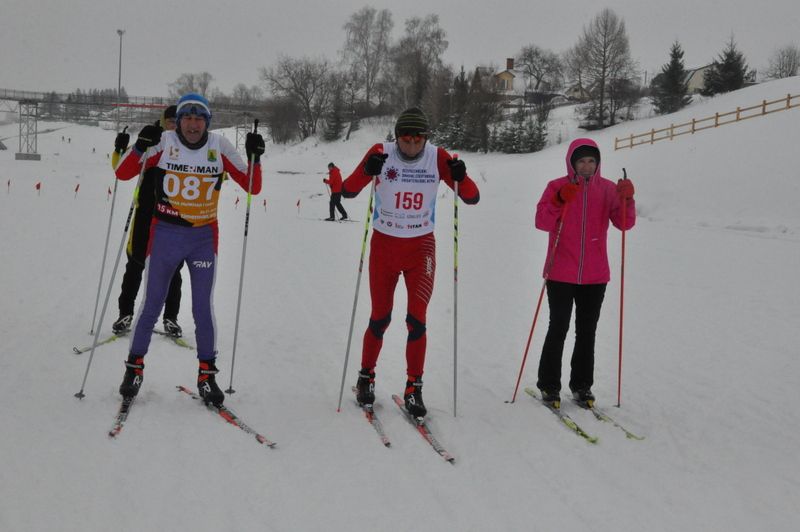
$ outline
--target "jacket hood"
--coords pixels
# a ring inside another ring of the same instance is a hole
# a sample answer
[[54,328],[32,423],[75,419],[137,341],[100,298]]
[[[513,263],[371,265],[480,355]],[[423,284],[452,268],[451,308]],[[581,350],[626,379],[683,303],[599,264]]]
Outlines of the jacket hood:
[[[566,163],[567,175],[571,181],[575,179],[576,173],[572,167],[570,162],[573,154],[576,149],[582,146],[589,146],[597,149],[598,153],[600,152],[598,145],[592,139],[586,138],[579,138],[572,141],[569,146],[566,156],[565,163]],[[598,160],[596,171],[592,177],[601,175],[601,160]]]

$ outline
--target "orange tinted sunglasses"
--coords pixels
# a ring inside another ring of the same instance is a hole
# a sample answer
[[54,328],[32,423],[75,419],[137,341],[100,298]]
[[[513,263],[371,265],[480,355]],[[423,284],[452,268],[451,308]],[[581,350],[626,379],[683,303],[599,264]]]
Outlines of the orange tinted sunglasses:
[[407,134],[405,135],[401,135],[397,138],[405,142],[419,142],[423,140],[427,139],[427,135],[421,134]]

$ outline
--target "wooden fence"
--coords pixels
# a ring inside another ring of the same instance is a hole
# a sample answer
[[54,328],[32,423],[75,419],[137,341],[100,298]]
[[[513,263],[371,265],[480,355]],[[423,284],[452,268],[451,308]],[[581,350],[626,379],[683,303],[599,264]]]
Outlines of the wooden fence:
[[668,128],[658,129],[652,129],[648,132],[637,134],[632,134],[627,137],[619,138],[615,137],[614,149],[632,148],[639,145],[652,144],[661,140],[672,140],[678,136],[695,133],[703,130],[717,127],[789,109],[800,106],[800,95],[787,94],[785,98],[771,101],[763,100],[761,104],[743,108],[737,107],[735,111],[724,113],[717,113],[713,116],[699,119],[693,119],[689,122],[681,124],[671,124]]

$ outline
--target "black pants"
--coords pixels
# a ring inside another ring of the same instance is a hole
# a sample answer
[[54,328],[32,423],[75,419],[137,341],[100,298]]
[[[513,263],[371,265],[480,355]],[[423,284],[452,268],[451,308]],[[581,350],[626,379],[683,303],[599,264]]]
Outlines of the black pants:
[[589,389],[593,384],[595,335],[606,288],[606,284],[579,285],[553,281],[546,281],[547,293],[550,312],[549,325],[542,352],[539,365],[537,386],[548,391],[561,391],[561,375],[562,353],[571,318],[573,301],[576,309],[575,330],[575,342],[571,362],[571,372],[569,386],[571,390]]
[[[120,316],[133,314],[137,295],[140,287],[145,264],[146,254],[150,233],[151,215],[148,215],[153,211],[145,208],[137,208],[133,220],[129,237],[127,252],[127,262],[125,272],[123,276],[121,292],[118,301]],[[173,275],[165,304],[163,315],[165,319],[176,320],[180,309],[182,279],[179,267]]]
[[334,207],[339,211],[341,218],[348,218],[347,214],[341,203],[342,193],[331,193],[330,197],[329,208],[330,213],[329,217],[334,219]]

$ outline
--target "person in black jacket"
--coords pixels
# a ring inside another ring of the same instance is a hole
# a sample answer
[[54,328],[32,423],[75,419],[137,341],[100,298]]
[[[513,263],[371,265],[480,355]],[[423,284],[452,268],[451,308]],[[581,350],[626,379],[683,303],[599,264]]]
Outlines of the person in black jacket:
[[[119,317],[112,325],[113,332],[119,335],[129,333],[133,318],[135,301],[141,284],[150,234],[150,228],[155,202],[155,191],[156,181],[154,175],[156,168],[151,168],[146,171],[136,192],[135,209],[126,249],[127,261],[118,302],[119,308]],[[182,330],[177,321],[180,306],[182,278],[179,267],[172,278],[165,304],[163,315],[164,330],[169,336],[182,337]],[[112,166],[116,167],[119,160],[128,147],[129,135],[122,131],[115,140],[115,151],[112,157]],[[166,130],[174,130],[176,126],[176,105],[171,105],[164,110],[158,125]]]

